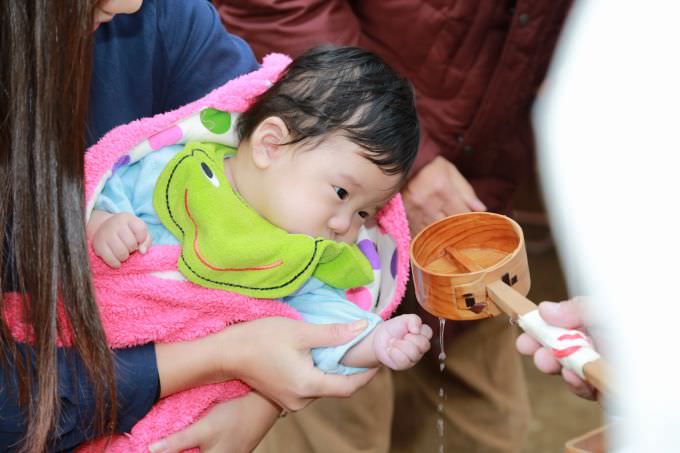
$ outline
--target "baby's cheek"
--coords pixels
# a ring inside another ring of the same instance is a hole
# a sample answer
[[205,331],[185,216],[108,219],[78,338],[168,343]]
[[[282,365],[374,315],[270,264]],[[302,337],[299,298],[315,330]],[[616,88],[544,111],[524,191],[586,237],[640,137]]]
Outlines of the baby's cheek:
[[294,234],[306,234],[305,216],[301,215],[297,210],[283,202],[273,202],[264,210],[259,213],[268,221],[277,227]]
[[291,218],[283,219],[281,223],[276,226],[292,234],[302,234],[314,237],[325,237],[326,233],[323,228],[309,221],[310,219],[301,215],[299,218],[295,219]]

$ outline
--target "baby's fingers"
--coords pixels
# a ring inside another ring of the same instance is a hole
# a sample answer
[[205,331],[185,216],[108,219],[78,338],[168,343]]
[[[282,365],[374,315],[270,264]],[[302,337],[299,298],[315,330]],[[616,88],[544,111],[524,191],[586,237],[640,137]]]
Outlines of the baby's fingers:
[[101,258],[106,264],[113,268],[119,268],[121,264],[120,260],[117,259],[115,255],[110,246],[106,243],[94,248],[95,254]]
[[139,246],[139,243],[135,235],[128,225],[128,226],[120,229],[117,233],[117,237],[127,250],[128,254],[130,254],[137,250]]
[[420,329],[420,335],[424,336],[428,341],[432,338],[433,333],[432,328],[428,325],[423,323]]
[[130,230],[134,236],[136,244],[135,245],[139,244],[139,251],[144,254],[148,250],[151,240],[148,230],[148,228],[144,221],[137,217],[133,217],[128,220],[128,226]]
[[151,245],[152,241],[151,235],[147,233],[146,239],[140,244],[139,249],[140,253],[145,254],[148,250]]
[[422,355],[430,349],[431,345],[429,338],[425,336],[421,335],[417,335],[408,334],[403,339],[415,345]]
[[109,247],[113,256],[119,261],[119,265],[129,257],[130,253],[128,247],[120,238],[121,237],[116,236],[107,241],[107,244]]
[[412,367],[413,363],[405,353],[400,349],[396,347],[390,347],[387,352],[388,356],[392,362],[391,368],[395,370],[402,370]]
[[415,344],[409,341],[405,340],[395,340],[392,346],[393,349],[397,349],[403,353],[409,360],[412,363],[419,361],[423,354]]
[[422,320],[416,315],[408,315],[407,321],[408,325],[408,331],[412,334],[417,334],[420,332],[422,324]]

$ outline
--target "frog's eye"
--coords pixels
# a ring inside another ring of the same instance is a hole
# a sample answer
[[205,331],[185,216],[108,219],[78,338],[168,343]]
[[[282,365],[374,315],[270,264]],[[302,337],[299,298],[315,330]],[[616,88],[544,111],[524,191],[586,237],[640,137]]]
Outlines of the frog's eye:
[[208,179],[213,186],[218,187],[220,186],[220,183],[216,176],[207,164],[203,162],[201,162],[201,168],[204,174]]

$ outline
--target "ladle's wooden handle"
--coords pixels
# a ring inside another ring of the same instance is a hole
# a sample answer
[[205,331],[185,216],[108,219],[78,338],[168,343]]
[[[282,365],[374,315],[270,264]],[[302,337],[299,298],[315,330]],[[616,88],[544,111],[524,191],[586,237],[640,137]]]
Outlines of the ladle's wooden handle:
[[583,372],[587,381],[602,393],[606,393],[612,390],[607,380],[607,364],[601,359],[599,359],[594,361],[586,363],[583,367]]
[[537,306],[531,301],[520,294],[502,281],[498,280],[487,285],[486,289],[491,300],[514,321],[519,317],[537,309]]
[[563,366],[582,377],[602,393],[608,393],[611,388],[607,380],[606,365],[592,347],[582,332],[549,325],[541,318],[536,305],[531,301],[517,292],[502,281],[494,281],[486,286],[490,299],[514,321],[518,321],[519,325],[530,335],[545,347],[550,349]]

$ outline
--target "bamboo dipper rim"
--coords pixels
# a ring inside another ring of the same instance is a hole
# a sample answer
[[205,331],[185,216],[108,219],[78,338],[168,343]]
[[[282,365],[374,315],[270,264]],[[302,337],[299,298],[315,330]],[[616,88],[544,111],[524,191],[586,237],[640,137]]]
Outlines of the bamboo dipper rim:
[[[414,267],[430,275],[439,277],[468,276],[474,276],[478,275],[482,276],[491,270],[500,267],[508,261],[521,249],[523,242],[523,235],[522,230],[518,223],[510,217],[500,214],[489,212],[466,212],[449,216],[432,223],[421,230],[412,240],[409,249],[409,255]],[[430,270],[416,259],[414,251],[419,242],[426,233],[431,229],[440,224],[451,221],[452,219],[466,217],[484,217],[484,216],[501,220],[508,223],[512,228],[518,239],[518,243],[514,250],[506,255],[503,259],[493,265],[492,268],[487,268],[475,271],[452,273],[439,272]]]

